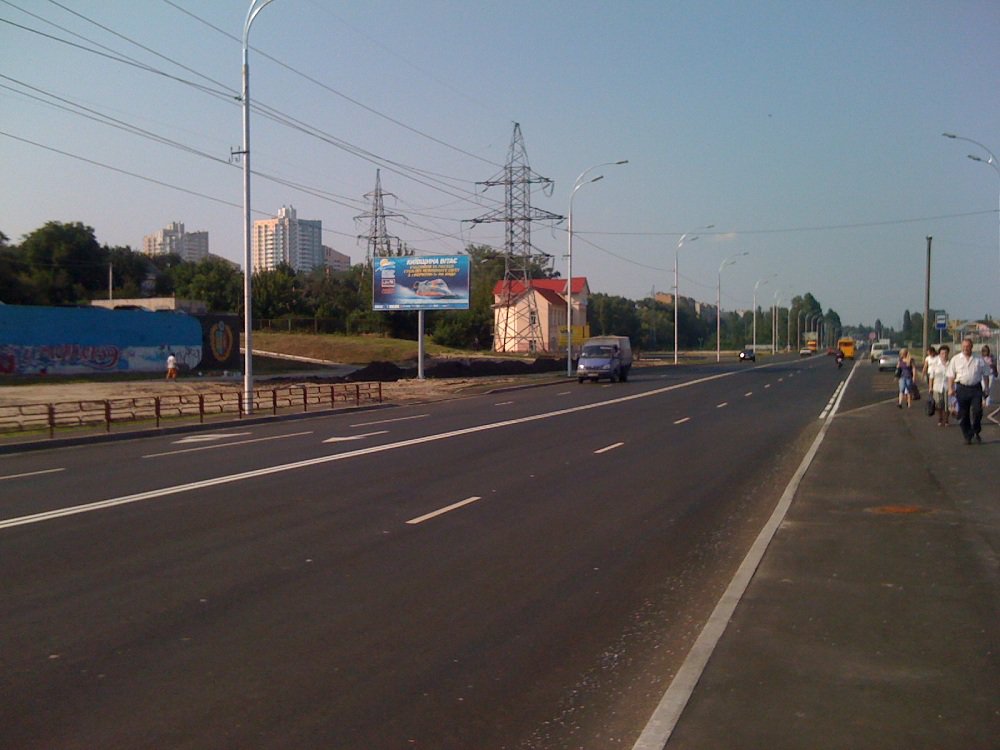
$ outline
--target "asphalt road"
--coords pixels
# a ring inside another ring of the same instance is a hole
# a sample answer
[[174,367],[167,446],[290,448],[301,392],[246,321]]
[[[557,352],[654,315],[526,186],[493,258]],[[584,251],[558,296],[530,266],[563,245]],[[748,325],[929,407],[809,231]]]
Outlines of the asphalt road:
[[0,748],[522,748],[630,747],[817,431],[821,413],[849,372],[822,357],[769,364],[640,369],[624,384],[559,385],[449,401],[0,457]]

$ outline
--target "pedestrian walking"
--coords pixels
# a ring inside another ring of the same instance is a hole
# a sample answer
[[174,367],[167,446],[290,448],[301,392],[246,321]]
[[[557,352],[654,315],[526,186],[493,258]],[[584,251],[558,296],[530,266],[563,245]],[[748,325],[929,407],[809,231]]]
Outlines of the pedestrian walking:
[[965,444],[971,444],[973,440],[981,444],[980,436],[982,416],[983,386],[987,382],[988,368],[982,359],[973,355],[973,343],[970,337],[962,340],[962,351],[949,361],[947,372],[949,394],[956,397],[958,405],[958,414]]
[[166,362],[166,380],[175,380],[177,377],[177,362],[175,357],[171,351],[168,355]]
[[928,346],[922,365],[921,375],[925,382],[930,386],[930,368],[934,363],[938,355],[938,350],[933,346]]
[[903,348],[899,354],[899,363],[897,366],[897,371],[899,379],[899,393],[897,406],[901,409],[905,397],[908,408],[912,406],[914,387],[915,361],[907,348]]
[[981,352],[981,356],[988,369],[988,374],[987,381],[985,386],[984,401],[987,406],[992,405],[992,398],[991,393],[993,385],[996,381],[998,376],[998,368],[996,356],[991,353],[991,348],[987,345],[983,345]]
[[950,349],[949,345],[942,345],[934,357],[929,357],[924,362],[931,362],[927,369],[930,399],[934,403],[938,416],[938,426],[948,426],[950,413],[948,401],[947,367],[949,361]]

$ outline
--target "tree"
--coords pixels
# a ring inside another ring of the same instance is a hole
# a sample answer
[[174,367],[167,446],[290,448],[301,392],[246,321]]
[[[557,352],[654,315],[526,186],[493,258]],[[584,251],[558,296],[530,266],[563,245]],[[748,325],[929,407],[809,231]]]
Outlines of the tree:
[[108,253],[96,240],[93,228],[77,223],[67,224],[53,221],[25,236],[20,246],[20,258],[31,267],[29,273],[36,304],[72,304],[85,301],[97,290],[106,286]]
[[588,322],[591,328],[592,335],[625,335],[638,342],[641,335],[641,322],[634,302],[623,297],[597,293],[591,295],[588,306]]
[[299,291],[294,270],[288,264],[280,264],[273,270],[264,270],[253,274],[252,282],[253,296],[253,318],[258,319],[275,319],[299,313]]
[[[182,262],[172,266],[169,272],[175,293],[178,297],[205,301],[212,312],[242,312],[243,296],[243,275],[240,269],[220,258],[210,256],[198,262]],[[258,283],[256,274],[253,283]]]

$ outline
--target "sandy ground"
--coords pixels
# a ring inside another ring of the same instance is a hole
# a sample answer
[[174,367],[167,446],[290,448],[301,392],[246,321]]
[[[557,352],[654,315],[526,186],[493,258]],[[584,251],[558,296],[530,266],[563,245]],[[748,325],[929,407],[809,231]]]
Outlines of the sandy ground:
[[[97,400],[183,394],[216,393],[242,390],[242,381],[236,378],[214,379],[189,377],[170,382],[163,380],[118,381],[114,382],[45,382],[17,385],[0,385],[0,406],[57,403],[85,400]],[[472,378],[408,379],[382,383],[384,401],[392,403],[409,403],[445,399],[509,386],[548,382],[559,379],[558,373]],[[257,378],[254,385],[257,390],[286,387],[293,384],[312,382],[315,372],[297,379],[293,373],[277,378]]]

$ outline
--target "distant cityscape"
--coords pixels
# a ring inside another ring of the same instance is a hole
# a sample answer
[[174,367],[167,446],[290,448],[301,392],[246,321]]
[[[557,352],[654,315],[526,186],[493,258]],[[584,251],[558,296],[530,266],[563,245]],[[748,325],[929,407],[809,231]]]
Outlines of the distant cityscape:
[[[349,256],[322,244],[322,220],[299,219],[293,206],[282,206],[275,218],[253,221],[252,244],[252,272],[276,269],[279,264],[286,264],[297,272],[308,273],[318,268],[326,268],[332,271],[348,271],[352,263]],[[221,258],[210,253],[209,232],[204,230],[186,231],[184,223],[175,221],[163,228],[143,237],[142,252],[149,256],[174,254],[189,262],[198,262],[211,257]]]

